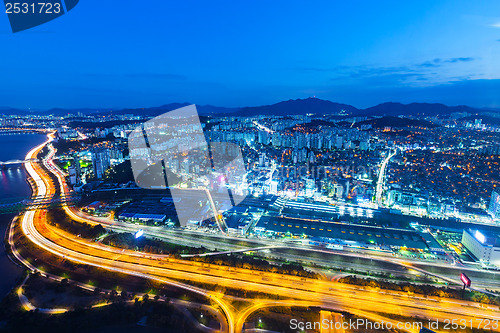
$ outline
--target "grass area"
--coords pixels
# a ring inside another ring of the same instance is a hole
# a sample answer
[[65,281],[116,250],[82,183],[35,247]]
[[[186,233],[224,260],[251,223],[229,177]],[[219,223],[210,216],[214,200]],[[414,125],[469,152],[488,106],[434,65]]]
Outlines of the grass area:
[[151,280],[116,272],[114,272],[88,265],[83,265],[69,261],[54,255],[35,245],[28,240],[20,230],[17,224],[14,227],[14,241],[21,256],[34,265],[41,271],[92,285],[98,288],[121,291],[125,290],[132,293],[140,293],[159,294],[173,298],[179,298],[184,295],[188,295],[192,299],[198,299],[202,304],[204,300],[197,295],[189,293],[181,289],[173,287]]
[[[267,308],[255,312],[248,317],[245,324],[245,328],[250,329],[254,328],[257,329],[279,332],[304,332],[292,327],[291,326],[291,321],[295,320],[298,322],[320,322],[319,308],[309,307],[286,307],[280,306],[278,307]],[[318,332],[315,330],[307,330],[306,332]]]
[[218,319],[215,315],[208,311],[199,307],[201,308],[189,308],[188,310],[194,318],[202,324],[208,327],[210,327],[214,329],[219,329],[220,325]]
[[31,274],[23,289],[23,293],[35,307],[42,308],[63,308],[68,309],[87,308],[98,304],[107,303],[113,300],[113,295],[108,295],[97,292],[93,292],[71,285],[66,279],[58,282],[44,278],[39,274]]
[[[200,332],[193,323],[171,304],[148,299],[131,303],[117,302],[104,307],[92,308],[81,308],[62,314],[49,316],[35,311],[26,312],[19,310],[12,311],[6,317],[4,311],[0,310],[0,319],[2,323],[0,332],[27,332],[31,333],[46,332],[54,333],[79,332],[94,332],[98,330],[113,331],[125,326],[134,327],[139,321],[149,329],[159,329],[166,333],[189,332],[195,333]],[[3,301],[1,309],[15,307],[16,297],[13,293]]]
[[[114,272],[88,265],[79,264],[63,259],[48,252],[38,247],[29,241],[19,229],[17,223],[14,228],[15,233],[14,240],[17,249],[24,258],[33,264],[41,271],[68,278],[77,281],[93,285],[98,288],[115,290],[119,291],[126,290],[129,292],[143,292],[151,294],[160,294],[167,297],[176,298],[180,298],[184,297],[191,300],[195,300],[200,303],[207,303],[206,299],[196,294],[189,293],[182,289],[173,287],[151,280],[120,273]],[[208,290],[216,290],[222,294],[248,298],[289,299],[278,295],[270,295],[265,293],[255,292],[234,288],[223,288],[214,284],[194,283],[194,281],[178,279],[177,281]]]

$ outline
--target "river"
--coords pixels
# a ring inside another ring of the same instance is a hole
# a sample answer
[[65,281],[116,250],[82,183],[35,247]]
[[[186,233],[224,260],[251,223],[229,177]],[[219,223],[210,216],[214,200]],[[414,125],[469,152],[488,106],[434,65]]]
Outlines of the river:
[[[27,133],[10,133],[0,132],[0,161],[18,160],[17,159],[23,160],[28,151],[32,148],[42,143],[46,140],[46,136],[41,134]],[[0,168],[0,203],[6,200],[11,200],[15,198],[25,198],[31,196],[31,190],[26,180],[26,173],[23,165],[16,165],[3,168]],[[22,272],[21,268],[12,263],[7,256],[2,242],[2,246],[0,246],[0,299],[4,297],[11,289]],[[7,230],[9,223],[16,214],[0,214],[0,233],[2,236],[2,241]]]

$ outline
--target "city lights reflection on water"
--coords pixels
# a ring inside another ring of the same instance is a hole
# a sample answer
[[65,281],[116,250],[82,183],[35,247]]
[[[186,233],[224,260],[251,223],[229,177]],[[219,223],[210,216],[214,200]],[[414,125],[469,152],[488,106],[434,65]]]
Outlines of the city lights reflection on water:
[[[30,194],[30,189],[26,179],[26,172],[22,165],[11,166],[0,168],[0,202],[14,198],[28,197]],[[23,159],[27,152],[33,147],[45,141],[45,135],[25,133],[27,134],[9,135],[0,135],[0,161],[5,161]],[[3,245],[0,249],[0,272],[2,272],[2,277],[0,280],[0,298],[7,294],[14,284],[21,271],[18,266],[14,265],[6,255]],[[9,223],[16,214],[0,214],[0,234],[4,235],[7,227]]]

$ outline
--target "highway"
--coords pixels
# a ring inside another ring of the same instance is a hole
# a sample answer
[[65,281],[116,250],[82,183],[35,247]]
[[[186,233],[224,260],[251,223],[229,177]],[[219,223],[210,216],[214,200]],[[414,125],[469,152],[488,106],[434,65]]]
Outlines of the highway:
[[378,206],[382,206],[383,205],[382,200],[382,195],[385,183],[385,175],[387,166],[391,158],[396,155],[397,150],[395,151],[390,153],[383,161],[381,165],[376,189],[376,202]]
[[[162,282],[202,295],[217,303],[225,315],[228,323],[228,333],[240,330],[238,322],[242,315],[235,312],[222,295],[190,285],[189,283],[206,283],[228,288],[237,288],[297,299],[308,304],[319,304],[350,312],[371,313],[384,312],[412,317],[422,317],[436,320],[481,318],[495,320],[500,316],[499,309],[490,307],[484,308],[475,303],[453,299],[416,297],[400,292],[367,290],[354,286],[323,280],[317,280],[266,272],[253,271],[248,269],[204,264],[186,260],[180,260],[113,248],[80,238],[57,229],[47,223],[45,211],[37,210],[30,210],[23,215],[20,226],[26,237],[37,246],[59,257],[79,263]],[[26,169],[36,185],[36,195],[53,195],[55,190],[50,178],[34,161],[26,164]],[[27,156],[36,156],[42,147],[36,147]],[[64,181],[59,185],[64,188]]]

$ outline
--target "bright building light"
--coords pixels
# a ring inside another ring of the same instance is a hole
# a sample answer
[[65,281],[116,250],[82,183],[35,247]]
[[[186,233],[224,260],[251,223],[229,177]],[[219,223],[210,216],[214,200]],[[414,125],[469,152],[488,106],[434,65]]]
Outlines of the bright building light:
[[483,244],[486,242],[486,237],[480,232],[476,230],[475,233],[475,238],[480,242]]

